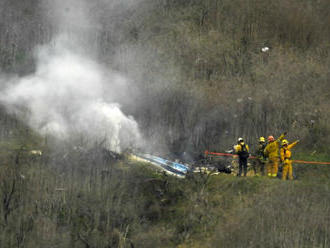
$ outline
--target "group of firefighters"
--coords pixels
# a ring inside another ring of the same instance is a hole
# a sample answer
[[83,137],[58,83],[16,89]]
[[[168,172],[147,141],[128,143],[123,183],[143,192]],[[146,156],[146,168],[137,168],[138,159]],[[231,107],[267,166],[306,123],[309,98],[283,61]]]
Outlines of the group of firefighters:
[[[279,166],[281,163],[282,167],[282,180],[286,180],[287,176],[291,181],[293,178],[292,166],[291,153],[291,149],[300,141],[298,140],[290,144],[285,138],[286,133],[283,133],[279,138],[275,140],[271,134],[268,138],[268,143],[264,137],[259,137],[259,143],[258,148],[256,152],[256,162],[254,165],[254,171],[257,176],[260,170],[261,175],[265,175],[265,168],[266,166],[267,177],[277,177]],[[239,169],[238,176],[241,176],[243,171],[245,177],[247,173],[247,162],[250,155],[249,146],[245,143],[243,138],[239,138],[237,145],[234,146],[234,152],[238,155],[239,159]]]

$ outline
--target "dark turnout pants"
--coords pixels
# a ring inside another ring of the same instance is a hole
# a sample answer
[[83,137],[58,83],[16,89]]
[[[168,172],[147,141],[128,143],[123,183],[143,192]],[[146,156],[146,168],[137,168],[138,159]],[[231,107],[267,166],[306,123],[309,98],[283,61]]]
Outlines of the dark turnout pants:
[[244,170],[244,176],[246,176],[247,172],[247,158],[245,158],[239,157],[239,169],[238,176],[241,176],[242,172],[243,168]]
[[262,159],[258,158],[255,161],[255,163],[253,163],[253,167],[255,174],[258,174],[260,170],[261,175],[265,175],[265,163]]

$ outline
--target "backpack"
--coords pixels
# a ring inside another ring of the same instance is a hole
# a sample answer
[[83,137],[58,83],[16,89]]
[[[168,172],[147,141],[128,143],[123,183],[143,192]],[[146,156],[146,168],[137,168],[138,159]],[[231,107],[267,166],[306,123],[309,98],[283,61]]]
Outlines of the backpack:
[[265,159],[266,159],[266,154],[264,152],[266,145],[267,144],[261,144],[263,145],[259,145],[259,150],[258,148],[257,154],[258,158]]
[[241,151],[238,152],[239,157],[242,158],[247,158],[249,157],[249,153],[246,147],[246,144],[242,145],[240,145],[241,147]]

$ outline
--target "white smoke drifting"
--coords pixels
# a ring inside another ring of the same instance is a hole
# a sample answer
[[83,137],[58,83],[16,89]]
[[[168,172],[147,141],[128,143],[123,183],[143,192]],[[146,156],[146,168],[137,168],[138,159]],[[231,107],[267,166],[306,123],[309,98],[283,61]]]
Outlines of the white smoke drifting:
[[[50,44],[36,49],[36,71],[31,75],[16,79],[11,79],[6,88],[0,92],[0,100],[9,110],[22,115],[27,112],[29,113],[28,121],[29,125],[41,134],[50,134],[62,139],[69,139],[79,135],[89,142],[103,141],[106,148],[118,152],[130,146],[140,139],[138,126],[134,119],[123,114],[118,104],[113,103],[106,92],[115,95],[117,89],[116,85],[124,83],[126,79],[115,73],[105,72],[104,68],[81,53],[81,44],[76,43],[78,39],[72,39],[72,33],[69,40],[66,34],[62,32]],[[87,18],[80,17],[82,12],[78,16],[86,22]],[[80,49],[72,49],[77,46]]]

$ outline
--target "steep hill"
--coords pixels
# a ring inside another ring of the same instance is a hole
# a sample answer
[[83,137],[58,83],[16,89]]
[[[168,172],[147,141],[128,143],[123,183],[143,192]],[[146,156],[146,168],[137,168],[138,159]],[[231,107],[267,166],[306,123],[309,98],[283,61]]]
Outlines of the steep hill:
[[[329,19],[329,7],[326,0],[314,2],[309,0],[297,1],[293,0],[261,1],[230,0],[184,1],[158,1],[142,0],[137,3],[113,1],[110,5],[101,0],[89,3],[90,13],[96,23],[88,37],[82,36],[84,43],[95,51],[95,57],[110,69],[115,69],[134,80],[127,98],[116,99],[123,105],[126,112],[131,113],[138,121],[145,136],[158,141],[158,149],[180,152],[184,151],[197,152],[206,149],[224,149],[233,143],[238,136],[244,136],[252,144],[259,135],[279,134],[287,129],[290,140],[298,137],[303,141],[301,147],[319,152],[329,152],[329,48],[330,32],[328,27]],[[36,45],[48,43],[58,31],[54,25],[54,11],[45,12],[45,5],[38,1],[28,0],[23,4],[19,1],[3,1],[1,11],[0,63],[5,71],[22,74],[33,71],[33,49]],[[75,10],[63,7],[63,11],[71,12]],[[269,51],[261,52],[262,47],[269,47]],[[86,27],[74,27],[82,32]]]

